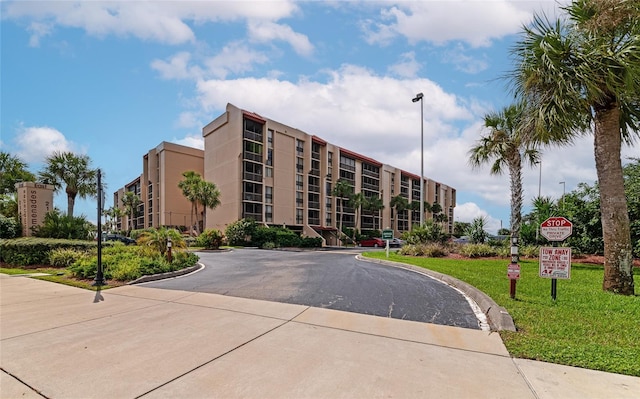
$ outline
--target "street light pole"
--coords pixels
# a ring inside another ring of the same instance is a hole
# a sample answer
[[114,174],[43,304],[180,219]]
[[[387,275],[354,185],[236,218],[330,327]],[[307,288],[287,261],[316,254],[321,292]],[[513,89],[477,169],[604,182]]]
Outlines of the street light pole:
[[564,210],[564,202],[565,190],[566,186],[565,181],[562,181],[558,183],[563,185],[563,193],[561,203],[561,209]]
[[423,93],[418,93],[415,98],[411,99],[413,103],[420,101],[421,109],[421,147],[420,154],[421,162],[420,183],[420,226],[423,226],[424,222],[424,159],[424,148],[423,150],[424,142],[424,129],[423,106]]

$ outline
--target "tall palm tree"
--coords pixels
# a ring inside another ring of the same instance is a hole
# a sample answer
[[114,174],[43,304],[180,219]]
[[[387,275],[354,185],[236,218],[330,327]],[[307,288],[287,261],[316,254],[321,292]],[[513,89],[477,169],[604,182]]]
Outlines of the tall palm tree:
[[[376,217],[375,213],[384,209],[384,204],[383,199],[378,196],[371,196],[373,197],[368,197],[363,205],[363,209],[369,212],[371,212],[374,214],[372,216]],[[377,226],[380,227],[382,226]]]
[[512,237],[519,237],[522,217],[521,213],[523,197],[522,188],[522,160],[532,165],[539,160],[539,153],[527,139],[526,135],[522,134],[522,119],[524,115],[524,108],[519,105],[511,105],[496,113],[487,114],[484,119],[484,126],[489,129],[488,134],[481,137],[476,144],[469,150],[469,162],[474,169],[493,161],[490,171],[491,174],[499,175],[503,172],[505,165],[508,170],[510,177],[511,208],[510,223]]
[[77,155],[71,152],[66,152],[56,151],[45,159],[45,167],[38,175],[40,180],[44,183],[53,185],[58,192],[64,185],[67,196],[67,216],[72,217],[76,198],[78,196],[83,199],[89,197],[93,197],[97,195],[97,170],[91,168],[91,159],[86,155]]
[[353,239],[355,242],[356,236],[356,231],[361,230],[361,218],[360,216],[361,210],[366,203],[367,199],[362,192],[358,192],[360,193],[355,193],[351,195],[348,202],[349,206],[355,210],[355,225],[353,231]]
[[[196,218],[195,223],[196,229],[196,233],[200,233],[199,224],[198,204],[203,205],[203,214],[205,214],[207,209],[214,209],[220,205],[220,192],[214,183],[203,180],[200,174],[194,171],[186,171],[182,174],[185,179],[178,182],[178,187],[182,190],[183,194],[192,204],[191,217],[191,225],[194,226],[193,219],[194,213]],[[203,225],[204,223],[204,215],[203,217]]]
[[122,217],[122,210],[114,205],[104,211],[104,214],[107,218],[107,229],[111,232],[115,231],[116,223],[115,221]]
[[395,223],[394,230],[398,232],[398,224],[399,214],[410,207],[407,199],[401,195],[397,195],[392,197],[390,201],[389,206],[394,209],[394,214],[395,216],[394,221]]
[[579,134],[592,131],[594,136],[595,161],[600,190],[601,216],[605,254],[603,290],[633,296],[634,290],[630,225],[625,195],[620,152],[623,141],[630,145],[640,134],[640,3],[636,0],[575,0],[563,9],[569,18],[552,21],[536,15],[531,26],[524,28],[523,36],[513,49],[516,66],[509,76],[516,94],[522,97],[533,110],[531,125],[535,127],[535,138],[544,144],[568,144]]
[[206,210],[209,209],[213,210],[221,204],[220,197],[220,191],[214,183],[202,180],[198,188],[198,195],[197,193],[198,201],[203,205],[203,225],[206,226]]
[[350,197],[353,192],[353,188],[349,182],[343,179],[339,179],[336,183],[332,191],[332,195],[337,198],[337,205],[339,205],[340,211],[339,210],[340,216],[338,219],[338,237],[342,237],[343,213],[344,205],[344,201]]
[[125,208],[125,211],[128,216],[129,220],[129,233],[133,230],[134,226],[133,222],[135,218],[136,211],[138,206],[141,202],[140,198],[132,191],[127,191],[121,200]]
[[[194,226],[193,217],[195,212],[196,218],[198,213],[198,186],[201,181],[201,176],[197,172],[189,170],[182,173],[184,180],[182,180],[178,183],[178,187],[181,189],[183,194],[191,203],[190,226],[189,231],[191,232]],[[197,225],[197,219],[196,222]]]

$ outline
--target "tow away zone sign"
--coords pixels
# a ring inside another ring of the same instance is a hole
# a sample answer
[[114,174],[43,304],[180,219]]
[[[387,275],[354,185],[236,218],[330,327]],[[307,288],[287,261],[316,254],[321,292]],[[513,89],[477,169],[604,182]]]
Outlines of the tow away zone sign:
[[570,279],[571,263],[571,247],[541,247],[539,255],[539,276],[543,278],[562,279]]

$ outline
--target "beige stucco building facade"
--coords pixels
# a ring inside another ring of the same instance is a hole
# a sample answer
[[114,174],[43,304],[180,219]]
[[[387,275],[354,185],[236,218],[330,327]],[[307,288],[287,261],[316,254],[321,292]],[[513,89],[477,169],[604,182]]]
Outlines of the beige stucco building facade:
[[[339,225],[366,230],[394,229],[397,236],[419,222],[419,211],[405,210],[397,213],[389,205],[394,196],[401,195],[411,202],[420,202],[420,177],[325,141],[319,137],[228,104],[224,113],[203,128],[204,146],[204,179],[216,183],[221,193],[221,205],[214,210],[207,210],[207,227],[223,230],[229,224],[243,218],[250,218],[268,225],[286,226],[307,236],[322,236],[327,245],[337,244],[336,233]],[[440,204],[447,221],[442,222],[446,232],[453,232],[454,209],[456,205],[456,190],[448,185],[425,178],[425,202]],[[343,204],[332,192],[339,179],[347,181],[354,190],[369,199],[378,198],[382,200],[383,209],[358,211]]]
[[[142,174],[114,193],[114,203],[124,214],[125,210],[122,200],[128,190],[135,193],[141,201],[137,208],[133,221],[133,229],[140,229],[150,227],[173,226],[187,231],[189,225],[195,224],[195,215],[192,223],[191,204],[184,196],[178,187],[178,183],[185,178],[181,174],[187,171],[194,171],[202,176],[204,172],[204,151],[190,147],[167,142],[163,142],[143,156]],[[125,215],[118,220],[117,230],[127,230],[130,225],[130,215]],[[197,219],[202,223],[202,215]]]

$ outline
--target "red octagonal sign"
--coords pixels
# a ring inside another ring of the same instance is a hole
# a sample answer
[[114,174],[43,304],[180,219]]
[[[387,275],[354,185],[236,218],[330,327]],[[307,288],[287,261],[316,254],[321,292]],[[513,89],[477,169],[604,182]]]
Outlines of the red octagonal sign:
[[546,238],[550,241],[562,241],[571,236],[572,232],[572,223],[567,219],[563,217],[550,217],[541,224],[541,235]]

